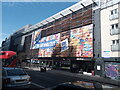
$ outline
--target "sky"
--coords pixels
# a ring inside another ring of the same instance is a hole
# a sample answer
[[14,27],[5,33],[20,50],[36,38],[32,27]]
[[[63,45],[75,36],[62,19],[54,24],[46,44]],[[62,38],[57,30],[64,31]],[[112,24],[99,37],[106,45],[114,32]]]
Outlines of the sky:
[[5,40],[6,37],[11,36],[9,35],[13,33],[24,26],[28,24],[32,24],[32,25],[36,24],[45,19],[65,9],[77,3],[78,2],[2,2],[2,32],[0,33],[0,37],[3,39],[0,41],[0,45],[1,47],[1,43],[4,39]]

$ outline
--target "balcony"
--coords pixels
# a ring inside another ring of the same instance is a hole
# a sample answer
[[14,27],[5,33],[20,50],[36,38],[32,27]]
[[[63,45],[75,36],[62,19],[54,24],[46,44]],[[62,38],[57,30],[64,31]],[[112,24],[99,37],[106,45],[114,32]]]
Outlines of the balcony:
[[111,45],[111,50],[114,51],[120,51],[120,44],[115,44],[117,45]]
[[119,15],[117,12],[116,14],[110,15],[109,16],[109,20],[111,20],[118,19],[118,15]]
[[111,36],[112,35],[120,34],[120,29],[111,29],[110,32]]

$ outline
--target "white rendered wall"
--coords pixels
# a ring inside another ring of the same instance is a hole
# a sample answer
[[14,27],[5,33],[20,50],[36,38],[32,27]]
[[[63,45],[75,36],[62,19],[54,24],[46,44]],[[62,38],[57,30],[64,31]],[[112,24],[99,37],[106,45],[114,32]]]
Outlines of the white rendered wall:
[[117,40],[119,37],[120,40],[120,37],[117,36],[119,35],[110,35],[111,24],[113,24],[118,23],[118,19],[112,20],[110,21],[109,19],[110,11],[114,9],[118,8],[118,4],[116,5],[114,5],[110,7],[102,9],[101,12],[101,48],[102,52],[101,50],[102,56],[103,57],[119,57],[120,53],[120,52],[116,51],[111,51],[112,40]]

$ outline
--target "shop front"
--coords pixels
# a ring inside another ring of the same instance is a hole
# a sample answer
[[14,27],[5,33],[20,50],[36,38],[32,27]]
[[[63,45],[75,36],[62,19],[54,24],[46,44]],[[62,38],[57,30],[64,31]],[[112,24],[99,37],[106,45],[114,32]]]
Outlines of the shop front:
[[40,64],[39,64],[42,68],[43,66],[49,68],[51,67],[52,69],[53,61],[54,60],[50,60],[43,59],[39,60],[40,62]]
[[95,61],[87,60],[72,60],[71,63],[71,71],[75,73],[87,74],[92,75],[94,73],[94,69]]
[[96,59],[95,66],[95,75],[97,75],[105,78],[117,80],[120,80],[120,60],[119,62],[120,58],[115,59],[117,58],[101,58],[97,60]]
[[52,60],[54,61],[53,68],[58,69],[70,70],[70,60]]

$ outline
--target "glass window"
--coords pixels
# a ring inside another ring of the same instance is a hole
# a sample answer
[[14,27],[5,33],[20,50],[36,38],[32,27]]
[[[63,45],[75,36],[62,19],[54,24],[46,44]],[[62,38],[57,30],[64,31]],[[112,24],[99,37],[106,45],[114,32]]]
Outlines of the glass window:
[[6,74],[4,70],[2,70],[2,76],[6,76]]
[[119,44],[119,40],[116,40],[116,43]]
[[0,53],[0,55],[5,55],[5,53]]
[[25,71],[20,69],[13,69],[11,70],[7,70],[7,75],[10,76],[14,76],[23,75],[27,75]]
[[117,9],[114,10],[115,14],[117,14]]
[[112,25],[112,29],[114,29],[114,25]]
[[118,29],[118,24],[114,25],[116,26],[116,29]]
[[115,40],[113,40],[112,43],[115,44]]
[[111,0],[106,0],[106,2],[109,2],[113,0]]
[[111,12],[111,15],[113,15],[113,9]]

